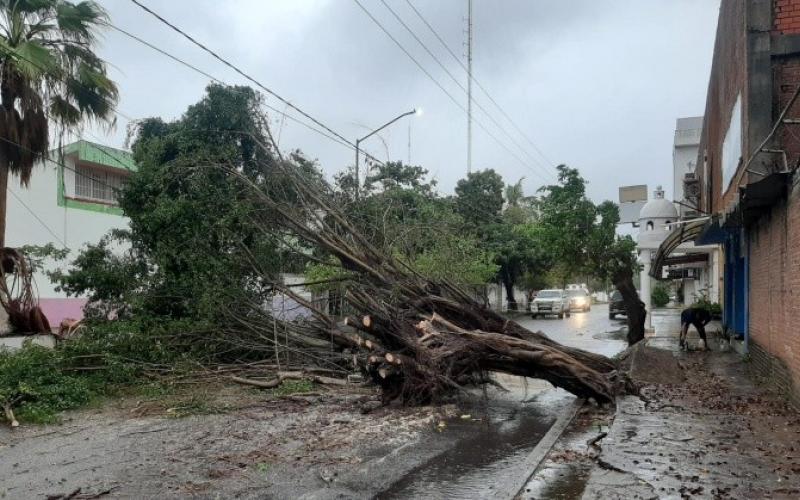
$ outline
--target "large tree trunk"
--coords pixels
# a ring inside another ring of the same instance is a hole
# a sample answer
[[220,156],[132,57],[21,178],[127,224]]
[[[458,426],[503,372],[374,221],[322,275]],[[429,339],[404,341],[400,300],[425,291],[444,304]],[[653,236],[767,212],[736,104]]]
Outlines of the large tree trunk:
[[9,172],[7,166],[4,165],[5,161],[0,158],[0,248],[5,248],[5,237],[6,229],[8,184]]
[[503,273],[503,277],[502,281],[505,288],[508,310],[511,311],[515,311],[519,308],[515,298],[514,287],[514,282],[507,273]]
[[645,327],[645,321],[647,312],[644,304],[639,297],[633,281],[633,274],[631,270],[627,269],[617,272],[612,278],[613,282],[617,289],[622,295],[626,310],[628,326],[628,332],[627,336],[628,344],[632,345],[644,339]]

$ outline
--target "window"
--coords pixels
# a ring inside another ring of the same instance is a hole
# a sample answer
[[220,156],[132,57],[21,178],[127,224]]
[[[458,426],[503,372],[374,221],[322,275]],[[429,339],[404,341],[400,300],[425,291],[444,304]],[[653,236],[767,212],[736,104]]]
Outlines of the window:
[[120,173],[116,173],[93,167],[78,164],[75,173],[75,197],[77,198],[114,204],[117,204],[116,190],[121,189],[125,183],[126,175]]
[[653,231],[654,229],[654,224],[652,221],[648,221],[646,225],[646,230],[649,231]]
[[732,110],[731,118],[724,139],[722,146],[722,183],[720,187],[723,194],[728,188],[735,174],[742,159],[742,148],[741,95],[738,95]]

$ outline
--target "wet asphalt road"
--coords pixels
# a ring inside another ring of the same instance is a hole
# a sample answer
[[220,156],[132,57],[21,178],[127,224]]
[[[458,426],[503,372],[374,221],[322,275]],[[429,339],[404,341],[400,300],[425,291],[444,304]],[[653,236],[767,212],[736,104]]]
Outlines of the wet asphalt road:
[[540,330],[552,339],[563,344],[611,356],[623,350],[626,346],[624,337],[619,333],[621,328],[627,323],[624,317],[612,320],[608,318],[608,304],[594,304],[589,312],[572,312],[569,318],[559,319],[555,316],[533,319],[528,316],[516,318],[517,322],[529,329],[535,331]]
[[[524,466],[523,459],[530,453],[557,418],[574,401],[574,396],[539,380],[529,380],[500,374],[495,378],[510,392],[500,392],[493,389],[488,390],[486,398],[477,397],[465,406],[463,418],[454,419],[443,432],[454,433],[460,436],[458,444],[451,449],[420,465],[375,498],[409,499],[413,498],[452,499],[492,498],[505,497],[510,487],[519,487],[532,472]],[[612,356],[625,348],[626,344],[620,330],[625,320],[609,320],[607,304],[597,304],[587,313],[574,312],[570,318],[558,319],[554,317],[531,319],[528,315],[515,317],[516,321],[532,331],[540,330],[560,343]]]

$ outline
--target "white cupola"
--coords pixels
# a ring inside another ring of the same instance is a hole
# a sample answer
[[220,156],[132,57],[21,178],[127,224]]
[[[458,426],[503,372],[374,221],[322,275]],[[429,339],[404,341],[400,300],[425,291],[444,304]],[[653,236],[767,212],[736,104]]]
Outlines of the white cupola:
[[659,231],[666,231],[669,229],[668,225],[678,220],[678,212],[673,203],[664,198],[664,193],[662,186],[658,186],[654,192],[654,197],[644,205],[640,211],[639,220],[640,232]]

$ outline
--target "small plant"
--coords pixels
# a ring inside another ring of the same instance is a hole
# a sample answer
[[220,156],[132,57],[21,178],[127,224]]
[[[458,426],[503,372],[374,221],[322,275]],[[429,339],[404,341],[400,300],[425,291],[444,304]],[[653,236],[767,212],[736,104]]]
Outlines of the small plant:
[[694,294],[695,301],[692,305],[693,308],[705,309],[716,319],[721,318],[722,314],[722,306],[717,302],[713,302],[709,299],[705,289],[701,289],[698,293]]
[[651,299],[654,307],[661,308],[659,307],[664,307],[668,304],[670,299],[668,291],[666,285],[660,284],[656,284],[652,291],[651,295]]
[[267,474],[270,468],[270,464],[266,462],[261,462],[257,464],[256,463],[256,468],[259,473],[263,475]]

